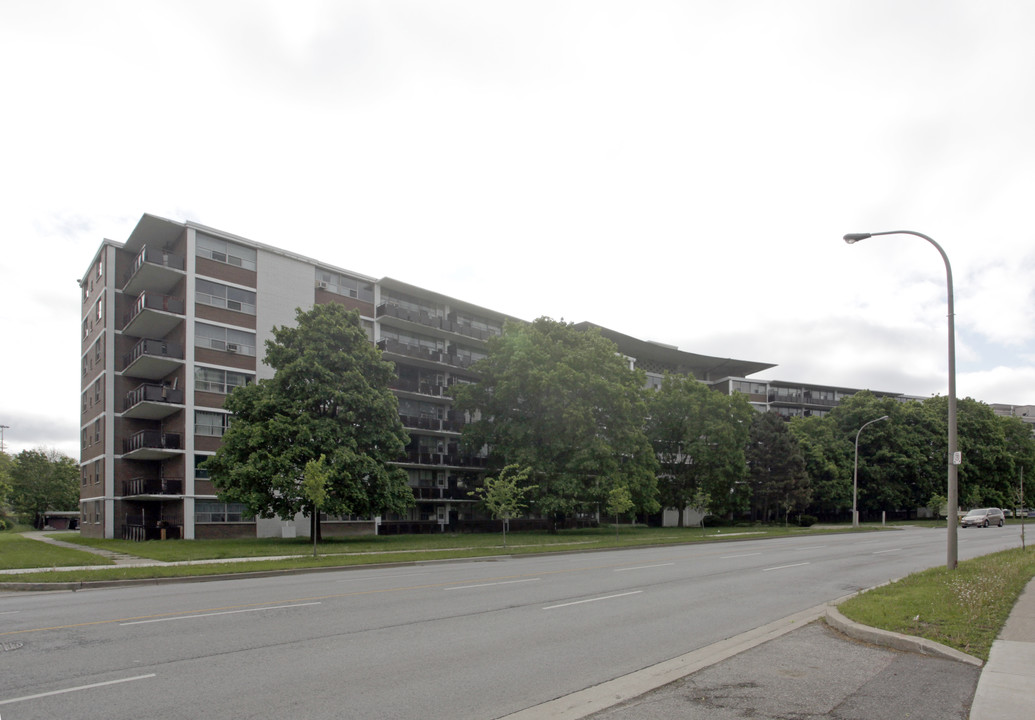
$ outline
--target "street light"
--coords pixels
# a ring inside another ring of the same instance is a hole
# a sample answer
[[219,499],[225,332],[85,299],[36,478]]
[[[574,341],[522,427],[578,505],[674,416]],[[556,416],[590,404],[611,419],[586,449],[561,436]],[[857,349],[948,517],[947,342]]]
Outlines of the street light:
[[943,259],[946,271],[947,283],[948,349],[948,450],[947,489],[948,501],[947,536],[947,569],[954,570],[957,566],[958,552],[957,548],[958,468],[961,458],[957,450],[956,386],[955,355],[954,301],[951,266],[948,257],[940,245],[928,236],[918,232],[906,230],[872,233],[853,233],[844,235],[844,241],[850,245],[873,236],[903,234],[912,235],[924,239],[936,248]]
[[10,426],[4,425],[0,425],[0,452],[5,452],[5,446],[3,440],[3,431],[6,429],[10,429]]
[[862,431],[866,426],[890,418],[886,415],[863,424],[857,432],[855,443],[855,454],[853,478],[853,508],[852,512],[853,524],[853,528],[859,528],[857,504],[857,496],[858,484],[857,480],[858,474],[858,452],[859,438]]

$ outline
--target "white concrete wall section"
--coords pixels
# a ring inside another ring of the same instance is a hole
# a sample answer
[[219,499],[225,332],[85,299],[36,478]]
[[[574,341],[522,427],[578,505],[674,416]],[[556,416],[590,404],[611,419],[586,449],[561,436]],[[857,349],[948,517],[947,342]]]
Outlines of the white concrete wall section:
[[315,265],[300,260],[260,249],[257,254],[256,320],[257,324],[256,335],[257,373],[258,379],[271,378],[274,372],[262,362],[265,355],[265,341],[273,337],[271,331],[274,326],[295,325],[296,308],[310,309],[313,305],[315,281]]

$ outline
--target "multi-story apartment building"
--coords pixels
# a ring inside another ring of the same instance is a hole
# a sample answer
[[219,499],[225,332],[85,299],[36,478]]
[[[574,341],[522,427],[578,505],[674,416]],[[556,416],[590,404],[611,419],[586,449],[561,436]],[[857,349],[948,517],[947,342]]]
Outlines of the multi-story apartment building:
[[[501,333],[505,322],[516,318],[389,278],[378,279],[189,222],[175,222],[145,214],[125,242],[103,241],[82,280],[81,529],[88,536],[142,539],[166,537],[283,536],[308,533],[308,523],[299,518],[268,520],[250,518],[242,505],[221,501],[200,463],[217,450],[230,419],[222,404],[233,388],[273,375],[262,359],[273,327],[293,324],[296,310],[331,301],[358,310],[369,337],[396,366],[397,378],[393,386],[410,443],[398,464],[407,471],[417,504],[405,516],[374,518],[331,518],[323,527],[328,534],[356,532],[416,532],[456,527],[471,520],[470,482],[484,472],[482,459],[461,453],[459,441],[464,419],[453,410],[449,387],[476,380],[470,366],[486,354],[486,340]],[[646,371],[648,386],[658,387],[665,373],[691,374],[720,392],[744,392],[755,407],[791,416],[825,413],[856,389],[746,379],[773,364],[696,354],[582,322],[579,328],[597,327],[632,364]]]
[[484,354],[485,339],[501,332],[506,315],[386,278],[379,280],[191,223],[178,223],[145,214],[125,243],[104,240],[82,280],[81,528],[85,535],[139,539],[158,537],[215,537],[233,535],[289,535],[308,526],[294,520],[250,520],[243,506],[221,502],[200,464],[217,449],[229,419],[222,402],[232,389],[272,375],[261,359],[273,327],[294,323],[295,309],[333,301],[358,310],[369,336],[397,366],[398,376],[394,389],[411,442],[399,464],[408,471],[418,505],[405,517],[331,519],[327,532],[369,531],[376,521],[384,532],[445,527],[460,520],[471,502],[463,487],[465,476],[479,473],[479,459],[461,455],[458,444],[462,421],[453,413],[447,387],[473,379],[468,368]]

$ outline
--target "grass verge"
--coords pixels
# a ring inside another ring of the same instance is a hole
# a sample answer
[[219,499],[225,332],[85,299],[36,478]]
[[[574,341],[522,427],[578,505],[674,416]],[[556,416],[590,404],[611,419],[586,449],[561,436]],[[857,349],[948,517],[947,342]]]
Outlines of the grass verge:
[[[312,558],[312,543],[306,538],[284,539],[189,540],[136,542],[83,538],[68,532],[52,536],[64,541],[164,562],[194,562],[236,558],[262,558],[274,556],[292,556],[286,559],[164,567],[121,567],[106,569],[25,573],[0,579],[15,582],[68,582],[204,575],[322,567],[496,556],[719,541],[738,538],[751,539],[840,531],[776,527],[712,528],[622,528],[616,537],[612,527],[557,532],[531,532],[509,533],[507,547],[502,547],[502,534],[463,534],[376,536],[329,539],[318,545],[318,558]],[[9,566],[22,568],[49,567],[56,563],[40,564],[27,559],[25,564]],[[87,564],[68,561],[60,565]],[[26,540],[40,546],[44,543]]]
[[1016,548],[960,562],[955,572],[939,567],[916,573],[893,583],[868,591],[841,604],[838,608],[843,615],[861,624],[932,640],[985,660],[1019,595],[1035,575],[1035,550]]
[[5,532],[0,534],[0,569],[11,569],[41,567],[62,567],[84,565],[112,565],[112,561],[89,552],[58,547],[25,538],[20,535]]

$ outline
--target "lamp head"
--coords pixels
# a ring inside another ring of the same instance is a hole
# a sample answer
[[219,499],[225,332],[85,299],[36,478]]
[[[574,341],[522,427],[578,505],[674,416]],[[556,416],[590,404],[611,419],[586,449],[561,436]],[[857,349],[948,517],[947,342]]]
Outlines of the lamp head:
[[864,239],[870,238],[873,235],[869,233],[852,233],[844,235],[843,239],[846,243],[850,245]]

